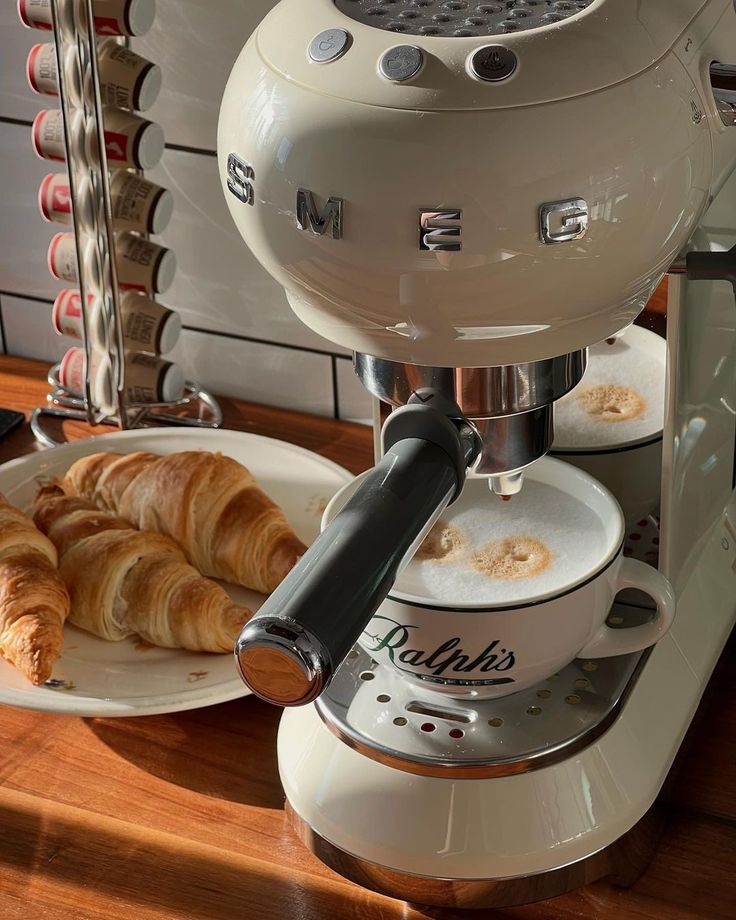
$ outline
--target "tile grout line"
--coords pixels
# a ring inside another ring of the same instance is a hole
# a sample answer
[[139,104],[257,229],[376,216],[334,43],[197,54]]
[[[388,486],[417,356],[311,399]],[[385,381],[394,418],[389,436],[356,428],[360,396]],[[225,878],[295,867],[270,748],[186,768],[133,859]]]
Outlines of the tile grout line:
[[2,346],[2,354],[7,354],[7,345],[4,324],[2,308],[2,300],[0,296],[0,343]]
[[204,335],[208,335],[275,347],[315,354],[341,360],[351,361],[353,356],[334,353],[328,350],[307,346],[300,346],[268,339],[211,329],[183,324],[182,330],[193,332]]
[[21,293],[4,289],[0,289],[0,296],[14,297],[15,298],[28,300],[32,302],[45,304],[46,305],[53,306],[54,300],[49,298],[40,297],[36,295]]
[[32,127],[34,121],[25,119],[21,119],[8,116],[4,116],[0,115],[0,123],[10,124],[20,126],[28,127]]
[[333,355],[331,358],[331,370],[333,393],[333,415],[336,420],[340,420],[340,410],[339,389],[337,363],[336,357]]
[[205,148],[200,148],[187,145],[172,143],[166,143],[166,149],[186,153],[216,158],[217,154],[216,150]]

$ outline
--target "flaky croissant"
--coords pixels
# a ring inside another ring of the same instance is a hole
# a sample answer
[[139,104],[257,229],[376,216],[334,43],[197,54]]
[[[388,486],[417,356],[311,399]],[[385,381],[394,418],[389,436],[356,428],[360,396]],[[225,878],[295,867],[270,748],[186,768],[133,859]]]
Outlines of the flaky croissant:
[[68,588],[71,599],[70,622],[102,638],[116,641],[135,634],[156,646],[211,652],[230,652],[241,629],[251,615],[249,610],[234,604],[220,586],[199,574],[187,561],[180,547],[165,535],[136,530],[132,525],[110,513],[101,511],[90,501],[65,494],[59,486],[47,486],[40,490],[35,502],[34,521],[58,549],[61,575]]
[[63,647],[63,625],[69,613],[69,596],[57,569],[57,552],[53,545],[34,525],[28,516],[13,506],[0,493],[0,654],[36,685],[43,684],[50,676]]
[[141,452],[128,455],[101,453],[80,459],[68,470],[64,483],[65,491],[94,501],[101,508],[113,511],[140,529],[167,534],[176,540],[184,550],[190,562],[202,573],[264,593],[273,591],[307,549],[293,532],[283,512],[262,490],[250,472],[236,461],[217,453],[189,451],[162,456]]

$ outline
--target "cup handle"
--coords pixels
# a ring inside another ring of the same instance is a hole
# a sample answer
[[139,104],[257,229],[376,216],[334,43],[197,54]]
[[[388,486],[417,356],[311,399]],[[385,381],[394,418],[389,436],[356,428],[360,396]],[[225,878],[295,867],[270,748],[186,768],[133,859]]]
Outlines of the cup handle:
[[657,613],[652,621],[635,627],[620,629],[614,629],[604,624],[588,644],[578,653],[578,657],[594,658],[609,657],[637,652],[652,646],[668,631],[674,618],[676,605],[674,592],[669,582],[660,572],[649,565],[633,559],[624,558],[618,574],[617,592],[625,588],[636,588],[649,595],[657,604]]

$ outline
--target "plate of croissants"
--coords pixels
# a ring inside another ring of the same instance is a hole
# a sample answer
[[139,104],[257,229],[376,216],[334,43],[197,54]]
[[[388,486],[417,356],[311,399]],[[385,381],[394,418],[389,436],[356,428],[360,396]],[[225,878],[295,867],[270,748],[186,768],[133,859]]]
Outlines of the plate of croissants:
[[166,428],[108,434],[27,456],[0,466],[0,703],[31,709],[92,717],[147,715],[203,707],[249,694],[237,673],[232,651],[239,632],[267,595],[277,587],[319,533],[321,514],[330,498],[352,477],[345,469],[303,448],[269,438],[238,432]]

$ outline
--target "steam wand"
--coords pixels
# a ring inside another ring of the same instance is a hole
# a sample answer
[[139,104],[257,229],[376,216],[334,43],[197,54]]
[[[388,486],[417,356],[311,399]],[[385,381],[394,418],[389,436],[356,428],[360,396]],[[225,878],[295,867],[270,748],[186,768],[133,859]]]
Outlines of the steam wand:
[[383,428],[384,456],[363,481],[360,487],[240,634],[235,651],[238,669],[244,682],[262,699],[283,706],[303,705],[318,698],[390,590],[400,572],[446,507],[461,494],[467,471],[482,450],[479,434],[457,406],[433,389],[415,392],[407,405],[391,413]]

